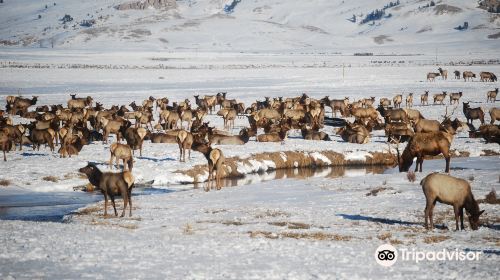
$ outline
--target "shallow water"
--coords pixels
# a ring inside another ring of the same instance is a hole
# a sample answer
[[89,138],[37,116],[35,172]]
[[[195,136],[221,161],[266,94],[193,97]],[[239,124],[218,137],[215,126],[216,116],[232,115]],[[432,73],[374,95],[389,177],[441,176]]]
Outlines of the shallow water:
[[[50,192],[44,193],[21,190],[4,191],[0,195],[0,219],[7,220],[17,220],[61,222],[64,216],[73,212],[78,209],[95,202],[103,200],[103,195],[99,192],[88,193],[79,191],[69,192]],[[273,180],[288,179],[305,180],[309,178],[329,178],[369,176],[371,174],[391,174],[399,172],[397,168],[389,168],[381,166],[368,166],[364,167],[348,166],[340,167],[312,168],[303,168],[276,170],[257,174],[250,174],[242,178],[223,179],[223,187],[233,187]],[[457,158],[451,161],[451,172],[456,172],[464,169],[491,170],[495,172],[500,172],[500,157]],[[204,183],[199,184],[189,184],[164,188],[140,187],[134,189],[133,196],[152,195],[169,192],[190,190],[203,187]],[[423,166],[424,171],[444,171],[445,159],[425,160]]]

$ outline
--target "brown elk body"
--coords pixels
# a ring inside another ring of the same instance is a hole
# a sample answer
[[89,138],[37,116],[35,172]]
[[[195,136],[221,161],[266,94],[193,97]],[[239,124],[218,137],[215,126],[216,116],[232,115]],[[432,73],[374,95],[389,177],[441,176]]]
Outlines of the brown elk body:
[[476,78],[476,74],[472,73],[474,72],[469,71],[465,71],[462,73],[464,81],[473,80],[473,78]]
[[400,108],[401,106],[402,101],[403,99],[402,94],[399,94],[394,97],[393,96],[393,100],[394,108]]
[[463,102],[463,112],[467,120],[467,123],[469,123],[469,120],[472,125],[473,120],[478,119],[480,120],[481,124],[484,124],[484,112],[482,108],[481,107],[475,108],[470,108],[469,102]]
[[246,144],[249,140],[249,135],[247,129],[246,130],[245,128],[240,131],[239,135],[234,135],[230,136],[214,134],[215,135],[209,136],[210,143],[218,145],[242,145]]
[[490,118],[491,118],[490,123],[493,124],[496,122],[494,121],[500,120],[500,108],[492,108],[489,110]]
[[490,102],[495,103],[498,92],[499,89],[497,87],[496,89],[492,91],[488,91],[487,94],[487,102]]
[[428,105],[428,101],[429,91],[425,91],[425,93],[421,95],[421,105]]
[[446,97],[447,93],[448,92],[443,91],[443,93],[439,94],[434,94],[433,97],[433,104],[436,104],[438,102],[442,105],[444,105],[444,101]]
[[441,73],[433,73],[431,72],[427,74],[427,81],[435,81],[435,78],[441,75],[439,74]]
[[110,145],[110,156],[109,165],[110,169],[112,168],[112,164],[114,159],[116,159],[116,164],[118,167],[120,158],[123,162],[123,170],[126,170],[128,165],[128,170],[132,172],[133,165],[133,161],[132,150],[128,145],[124,144],[116,143],[114,143]]
[[462,231],[464,228],[464,224],[463,220],[464,216],[463,210],[466,210],[469,220],[470,225],[473,230],[477,230],[479,226],[479,217],[484,211],[480,211],[479,207],[472,193],[470,185],[467,181],[462,179],[443,174],[433,173],[426,176],[420,183],[426,199],[425,216],[425,227],[432,230],[434,226],[433,219],[433,209],[437,201],[453,206],[454,210],[456,225],[456,230],[459,230],[459,218]]
[[483,82],[496,82],[497,80],[497,78],[495,74],[491,72],[480,72],[480,81]]
[[209,144],[195,141],[192,146],[193,150],[200,152],[204,155],[208,162],[208,174],[209,172],[207,183],[206,191],[209,191],[213,182],[214,176],[215,172],[215,183],[217,190],[220,190],[222,186],[221,178],[222,178],[223,167],[225,159],[223,154],[221,150],[216,148],[216,149],[212,148]]
[[457,92],[459,93],[450,93],[449,97],[450,101],[450,104],[458,104],[460,99],[461,98],[463,94],[462,92]]
[[107,214],[108,195],[110,197],[116,217],[118,214],[116,210],[114,197],[121,194],[124,202],[124,208],[121,217],[124,217],[127,204],[129,204],[129,216],[132,216],[132,208],[131,191],[134,186],[134,177],[130,171],[126,171],[118,173],[102,172],[98,169],[96,165],[92,163],[88,163],[88,165],[80,169],[79,172],[86,174],[89,182],[97,188],[100,189],[103,194],[105,199],[104,214],[105,218]]
[[187,158],[190,158],[191,148],[193,143],[194,137],[193,139],[193,134],[187,131],[183,130],[182,130],[178,132],[177,137],[177,142],[180,150],[179,161],[184,162],[185,162],[186,152],[187,149],[189,154]]
[[448,133],[439,131],[440,132],[419,133],[417,132],[409,141],[400,158],[399,152],[398,151],[398,163],[400,172],[404,172],[408,171],[412,164],[415,157],[417,158],[415,172],[419,171],[422,172],[422,168],[424,156],[435,156],[441,154],[444,156],[446,163],[445,172],[449,173],[449,168],[451,155],[449,150],[454,136]]

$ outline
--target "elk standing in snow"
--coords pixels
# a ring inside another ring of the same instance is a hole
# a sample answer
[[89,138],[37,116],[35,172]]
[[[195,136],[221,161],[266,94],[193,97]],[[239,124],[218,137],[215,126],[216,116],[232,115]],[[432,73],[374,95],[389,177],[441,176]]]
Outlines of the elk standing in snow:
[[[479,217],[485,210],[480,211],[478,204],[474,198],[469,183],[465,180],[453,177],[448,175],[436,173],[433,173],[426,176],[420,183],[426,198],[425,217],[425,227],[432,230],[434,226],[433,219],[433,209],[437,201],[446,204],[453,205],[456,223],[456,230],[459,230],[459,217],[460,221],[461,229],[464,230],[464,224],[463,220],[464,216],[463,210],[466,210],[472,230],[477,230],[479,226]],[[428,222],[428,221],[430,221],[430,227]]]

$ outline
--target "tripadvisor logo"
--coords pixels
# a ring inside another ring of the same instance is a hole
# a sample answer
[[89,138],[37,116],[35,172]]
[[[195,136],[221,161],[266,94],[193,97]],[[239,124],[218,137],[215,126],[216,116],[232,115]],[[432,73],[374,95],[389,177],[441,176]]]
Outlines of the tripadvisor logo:
[[379,246],[375,252],[375,259],[378,264],[385,267],[389,267],[393,265],[397,261],[398,253],[395,247],[389,244],[384,244],[380,246]]
[[395,264],[399,256],[401,261],[409,261],[417,263],[424,261],[478,261],[482,252],[478,251],[465,251],[457,249],[451,250],[444,249],[437,251],[419,251],[414,248],[410,250],[406,248],[402,248],[398,250],[393,246],[389,244],[383,244],[376,249],[375,254],[375,259],[378,264],[385,267],[389,267]]

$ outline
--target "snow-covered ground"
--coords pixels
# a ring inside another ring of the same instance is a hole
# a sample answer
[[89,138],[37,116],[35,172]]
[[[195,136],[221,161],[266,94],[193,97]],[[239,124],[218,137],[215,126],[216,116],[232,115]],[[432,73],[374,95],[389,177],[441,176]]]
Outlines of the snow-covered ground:
[[[162,194],[133,196],[133,217],[103,219],[102,202],[80,210],[80,214],[68,216],[65,223],[9,221],[0,221],[0,277],[5,278],[107,278],[232,279],[327,279],[338,278],[361,279],[385,278],[400,279],[416,278],[420,279],[437,278],[494,279],[498,276],[499,246],[499,205],[480,204],[480,208],[485,210],[482,227],[477,231],[462,231],[454,231],[453,207],[437,203],[434,216],[437,229],[427,232],[423,227],[423,212],[425,201],[419,182],[430,171],[441,170],[441,161],[430,161],[414,183],[410,183],[404,173],[396,173],[336,178],[310,178],[306,180],[286,179],[225,188],[221,191],[205,192],[199,189]],[[470,182],[476,199],[482,198],[493,189],[499,192],[498,170],[499,158],[461,159],[452,162],[453,174]],[[392,267],[386,268],[377,264],[374,257],[376,247],[389,242],[399,250],[404,249],[428,252],[446,250],[450,251],[481,252],[479,261],[410,261],[399,259]]]
[[[178,185],[195,179],[179,172],[207,162],[200,153],[194,152],[186,163],[179,163],[177,144],[153,144],[146,140],[142,157],[135,156],[134,175],[138,184],[149,186],[134,190],[134,217],[103,219],[102,195],[74,192],[73,188],[88,183],[77,171],[90,160],[106,171],[110,145],[96,142],[84,147],[79,156],[63,158],[43,147],[37,152],[30,148],[8,153],[8,161],[0,164],[0,279],[63,278],[278,279],[439,278],[496,279],[499,271],[500,240],[498,236],[500,211],[497,204],[481,204],[483,226],[477,231],[454,231],[452,207],[438,204],[434,215],[438,228],[431,232],[423,228],[424,196],[418,183],[428,172],[444,170],[444,160],[424,161],[424,170],[412,184],[397,170],[340,169],[324,169],[311,178],[307,170],[264,172],[273,168],[273,162],[251,160],[238,166],[242,173],[259,172],[239,180],[227,180],[230,186],[206,194],[200,186]],[[7,95],[40,96],[37,105],[66,104],[70,93],[92,97],[106,107],[139,102],[149,97],[168,97],[170,102],[188,99],[194,104],[193,95],[211,95],[224,91],[247,106],[266,97],[291,97],[306,93],[313,98],[358,99],[374,96],[378,105],[379,98],[414,92],[415,106],[426,118],[442,120],[446,105],[421,106],[419,96],[428,90],[430,94],[463,91],[462,100],[487,111],[499,103],[486,103],[486,92],[499,87],[498,83],[468,82],[453,79],[453,70],[500,73],[498,32],[500,16],[477,8],[477,1],[436,1],[436,7],[423,7],[431,1],[409,0],[386,10],[386,17],[372,24],[358,24],[366,14],[385,5],[390,1],[276,1],[241,1],[230,15],[223,12],[225,1],[177,1],[178,7],[167,12],[152,9],[119,11],[113,7],[126,0],[79,1],[71,0],[48,4],[30,0],[5,1],[0,6],[0,108],[4,109]],[[257,143],[253,138],[244,146],[219,146],[227,157],[247,158],[258,153],[294,151],[310,153],[314,157],[324,159],[321,151],[333,151],[353,160],[365,159],[372,152],[386,152],[388,147],[382,131],[374,132],[368,144],[358,145],[343,142],[330,127],[325,127],[333,142],[303,141],[298,130],[282,143]],[[458,153],[469,154],[471,158],[453,158],[451,175],[469,180],[476,199],[481,199],[492,190],[499,191],[500,157],[484,157],[485,154],[500,154],[500,145],[469,138],[465,129],[456,135],[451,148]],[[465,251],[482,253],[479,261],[426,261],[418,263],[399,259],[390,269],[379,266],[374,259],[375,248],[384,243],[391,243],[398,249]],[[436,71],[439,66],[449,70],[448,80],[426,81],[426,73]],[[465,122],[461,104],[456,107],[448,105],[448,112]],[[219,128],[223,127],[221,118],[211,114],[206,119]],[[233,133],[248,125],[246,118],[238,118]],[[92,28],[82,27],[78,23],[89,18],[97,21]],[[67,13],[75,20],[65,25],[59,20]],[[468,22],[470,28],[462,32],[453,28]],[[15,123],[27,123],[24,119],[14,117]],[[373,53],[373,56],[359,56],[354,53]],[[58,221],[65,214],[64,223],[40,221]],[[348,21],[355,14],[357,23]]]

